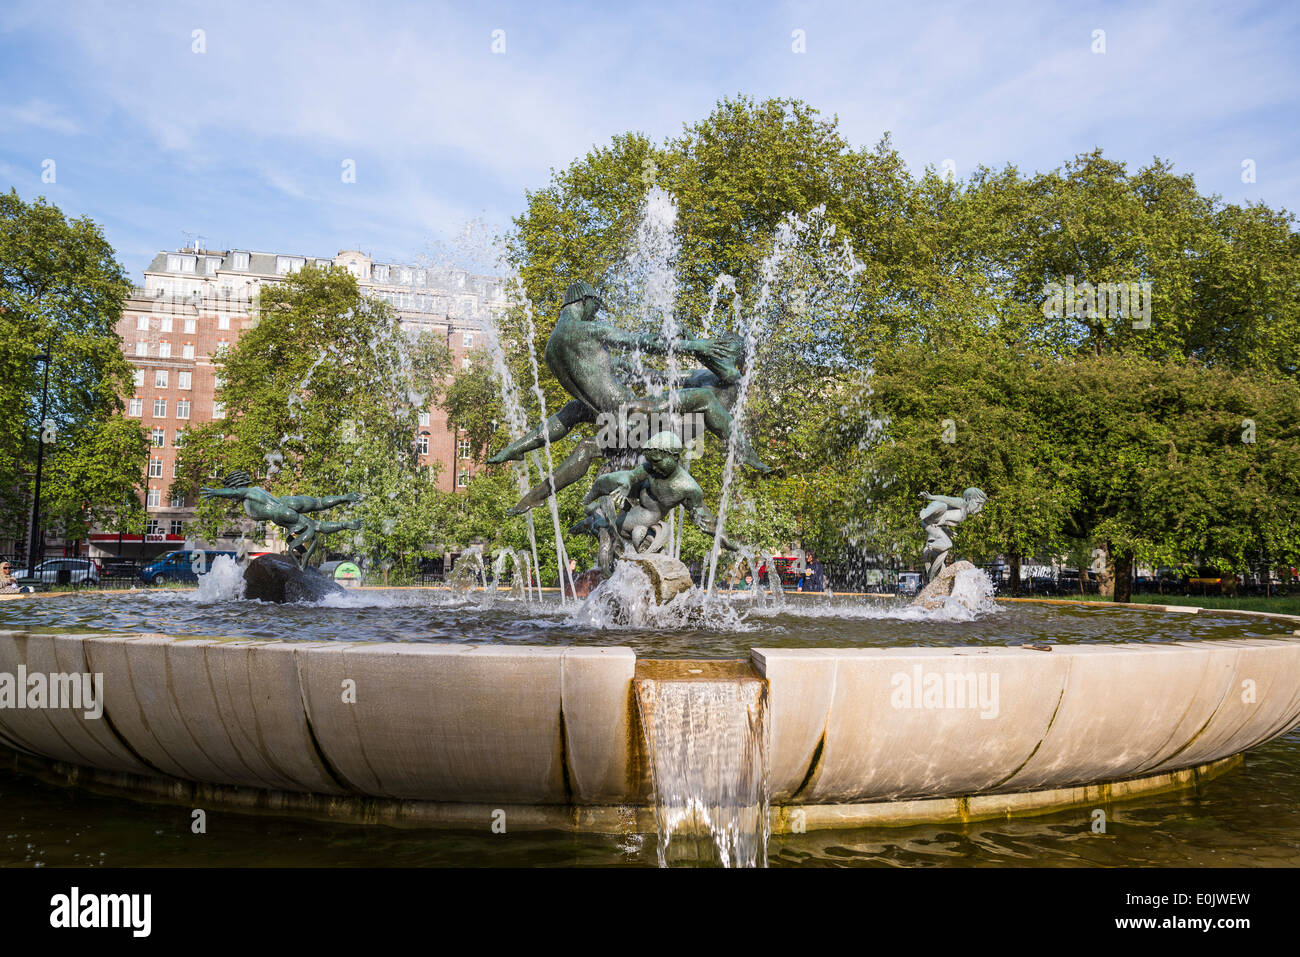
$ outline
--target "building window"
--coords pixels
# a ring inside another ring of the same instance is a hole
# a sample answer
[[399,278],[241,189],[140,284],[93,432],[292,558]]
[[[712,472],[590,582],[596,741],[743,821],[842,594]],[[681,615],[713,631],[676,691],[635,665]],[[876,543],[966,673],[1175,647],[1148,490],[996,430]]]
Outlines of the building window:
[[197,261],[197,256],[187,256],[176,254],[169,254],[167,257],[167,271],[171,272],[194,273],[196,269]]
[[194,345],[191,343],[185,343],[182,348],[182,358],[187,359],[194,359]]
[[229,314],[223,312],[218,317],[218,329],[222,330],[226,330],[230,329],[230,318]]
[[128,416],[142,417],[142,409],[143,405],[141,397],[130,397],[128,405]]
[[174,446],[178,448],[183,448],[185,431],[181,429],[177,429],[175,432],[174,441]]
[[467,439],[460,439],[457,444],[458,457],[462,459],[469,459],[471,456],[471,442]]
[[174,492],[170,498],[171,507],[176,508],[181,508],[186,506],[186,498],[184,492]]
[[466,487],[470,477],[468,473],[464,472],[460,472],[457,477],[457,487]]
[[149,519],[147,522],[146,531],[146,535],[155,535],[159,534],[159,521],[156,519]]
[[219,372],[215,372],[213,378],[214,389],[220,389],[224,387],[225,383],[224,376]]
[[145,373],[143,369],[136,369],[133,375],[133,379],[135,387],[143,387],[145,380]]
[[427,411],[418,412],[418,422],[419,426],[428,426],[430,423],[430,413]]
[[215,257],[206,258],[205,267],[206,274],[210,276],[216,276],[220,263],[220,259]]
[[190,416],[190,410],[191,404],[189,400],[182,399],[177,402],[176,417],[179,419],[188,419]]
[[237,270],[246,271],[249,269],[249,252],[233,252],[233,269]]
[[188,334],[194,334],[196,331],[196,318],[186,318],[184,321],[184,332]]
[[136,327],[138,331],[147,331],[149,328],[149,318],[144,315],[139,315],[137,318],[137,325]]
[[178,389],[185,390],[190,390],[192,387],[192,373],[188,370],[183,370],[178,372]]
[[427,455],[429,450],[429,437],[426,435],[420,435],[417,440],[417,450],[420,455]]
[[463,344],[465,348],[469,348],[473,347],[474,341],[474,334],[471,332],[463,333]]
[[377,282],[387,282],[389,278],[389,265],[374,264],[373,269],[373,279]]
[[169,376],[168,370],[164,369],[159,369],[155,371],[155,388],[167,388]]
[[148,468],[148,478],[161,478],[163,474],[163,464],[161,459],[154,458],[150,460]]
[[154,428],[151,432],[151,442],[154,447],[163,448],[165,441],[165,430],[161,428]]
[[160,507],[161,497],[160,489],[153,487],[149,487],[147,494],[147,499],[146,506],[152,508]]
[[155,398],[153,405],[153,414],[155,418],[166,417],[166,398]]
[[461,368],[464,370],[468,370],[471,366],[471,362],[469,356],[464,356],[461,360]]
[[173,459],[173,468],[172,477],[175,478],[178,476],[179,470],[179,459]]
[[276,263],[276,273],[279,275],[284,275],[295,272],[301,269],[305,263],[305,259],[299,257],[277,256]]
[[223,339],[219,339],[213,354],[216,358],[224,358],[228,349],[228,342]]
[[171,352],[171,348],[170,343],[166,341],[159,342],[158,356],[161,358],[170,358]]
[[225,419],[225,402],[214,402],[213,406],[212,419]]
[[[176,519],[170,521],[170,533],[174,536],[182,536],[184,533],[184,522],[181,520],[174,520]],[[175,499],[173,499],[173,507],[182,507],[177,505]],[[183,497],[182,499],[181,505],[183,505]]]
[[144,357],[148,355],[148,346],[147,342],[137,340],[135,348],[135,355],[138,357]]
[[171,332],[173,320],[169,317],[160,317],[160,331],[165,332]]

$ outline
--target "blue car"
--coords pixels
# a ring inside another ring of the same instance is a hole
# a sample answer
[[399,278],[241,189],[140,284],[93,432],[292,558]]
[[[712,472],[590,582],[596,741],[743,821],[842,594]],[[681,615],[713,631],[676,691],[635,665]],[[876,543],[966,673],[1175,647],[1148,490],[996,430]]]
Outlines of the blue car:
[[236,555],[235,551],[204,549],[200,550],[181,550],[169,552],[141,568],[140,577],[145,583],[158,585],[170,582],[186,581],[190,582],[197,581],[196,562],[196,557],[202,555],[202,561],[197,566],[204,574],[210,568],[214,559],[220,556],[228,556],[234,559]]

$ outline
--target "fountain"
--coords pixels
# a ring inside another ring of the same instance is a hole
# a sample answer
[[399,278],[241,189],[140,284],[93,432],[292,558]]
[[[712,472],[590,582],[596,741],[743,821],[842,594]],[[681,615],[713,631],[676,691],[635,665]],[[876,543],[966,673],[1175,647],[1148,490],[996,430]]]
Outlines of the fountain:
[[[514,463],[532,552],[474,544],[460,555],[445,590],[362,588],[274,606],[242,595],[239,566],[219,558],[196,589],[17,597],[0,603],[0,747],[11,764],[65,781],[156,801],[403,826],[487,827],[501,817],[509,828],[657,834],[658,862],[764,866],[769,835],[829,828],[974,821],[1084,807],[1191,786],[1233,769],[1245,753],[1300,723],[1300,619],[1160,606],[1105,607],[994,600],[987,575],[965,562],[947,563],[950,528],[979,511],[984,493],[926,497],[927,561],[935,590],[924,601],[784,592],[773,556],[726,525],[743,478],[766,470],[744,429],[762,328],[779,267],[805,226],[785,223],[764,265],[758,303],[745,323],[735,281],[719,276],[698,338],[684,335],[662,283],[646,316],[657,331],[634,333],[599,319],[603,294],[582,280],[571,283],[544,359],[573,400],[548,413],[533,352],[531,385],[541,421],[528,423],[504,361],[494,358],[515,440],[491,460]],[[598,464],[578,528],[600,542],[599,585],[580,602],[569,576],[555,492],[587,475]],[[102,681],[97,710],[18,704],[31,696],[17,675],[91,675]],[[727,448],[716,515],[687,467],[688,422],[720,438]],[[545,505],[552,515],[561,588],[557,599],[530,585],[540,565],[530,512]],[[697,584],[679,557],[687,520],[713,539]],[[717,587],[723,551],[753,575],[752,592]],[[553,444],[584,425],[597,427],[557,464]],[[212,494],[250,496],[238,475]],[[713,310],[730,290],[732,329]],[[666,370],[647,368],[644,355],[662,355]]]

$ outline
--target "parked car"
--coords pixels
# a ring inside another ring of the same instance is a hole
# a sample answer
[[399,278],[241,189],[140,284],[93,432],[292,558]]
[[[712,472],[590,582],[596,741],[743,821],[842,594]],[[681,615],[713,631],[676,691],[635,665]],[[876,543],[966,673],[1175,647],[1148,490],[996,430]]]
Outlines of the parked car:
[[96,560],[87,558],[55,558],[41,562],[33,573],[25,569],[13,573],[15,578],[22,584],[48,584],[98,585],[102,575],[101,567]]
[[195,556],[201,553],[203,557],[201,567],[205,573],[217,557],[227,556],[233,559],[237,557],[235,551],[225,550],[200,549],[202,550],[178,550],[167,553],[140,569],[140,577],[145,583],[160,585],[168,582],[181,581],[197,581],[199,575],[195,570]]
[[921,574],[917,572],[903,572],[898,574],[897,587],[897,594],[904,596],[909,596],[916,595],[919,591],[921,587]]
[[134,579],[138,577],[140,567],[136,561],[129,559],[106,559],[101,564],[104,581],[113,580]]

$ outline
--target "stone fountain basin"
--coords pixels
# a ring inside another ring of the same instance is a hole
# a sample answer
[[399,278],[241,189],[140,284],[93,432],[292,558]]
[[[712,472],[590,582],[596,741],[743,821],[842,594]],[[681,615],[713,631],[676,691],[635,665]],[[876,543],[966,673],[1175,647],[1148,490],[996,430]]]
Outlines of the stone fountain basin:
[[[975,819],[1105,802],[1125,795],[1183,787],[1231,766],[1233,757],[1284,733],[1300,722],[1300,640],[1292,636],[1160,644],[864,649],[754,649],[748,661],[638,660],[630,648],[275,641],[10,631],[0,631],[0,673],[103,673],[104,713],[89,719],[80,710],[0,708],[0,741],[13,764],[88,786],[206,807],[227,804],[309,815],[417,825],[444,823],[486,826],[494,809],[510,808],[511,827],[570,827],[617,831],[651,820],[652,787],[633,687],[634,680],[766,680],[770,733],[768,776],[776,829]],[[961,700],[962,689],[986,692],[984,703]]]

